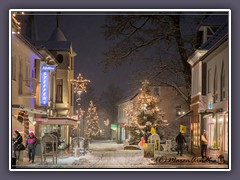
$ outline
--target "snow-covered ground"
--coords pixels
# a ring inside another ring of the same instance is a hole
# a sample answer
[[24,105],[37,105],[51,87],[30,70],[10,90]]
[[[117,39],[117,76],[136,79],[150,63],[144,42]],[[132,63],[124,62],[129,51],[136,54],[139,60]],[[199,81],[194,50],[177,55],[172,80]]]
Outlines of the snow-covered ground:
[[[53,165],[51,157],[50,159],[49,157],[45,163],[41,164],[39,159],[33,164],[27,162],[27,164],[22,164],[17,167],[30,168],[227,168],[227,165],[221,166],[214,164],[201,163],[184,165],[178,164],[157,164],[153,159],[149,158],[143,158],[143,150],[124,150],[123,144],[118,144],[108,141],[96,141],[89,145],[89,150],[86,154],[79,157],[74,157],[70,155],[68,156],[62,156],[58,157],[58,161],[57,165]],[[163,156],[165,155],[169,157],[186,158],[191,158],[191,155],[185,154],[181,157],[176,155],[176,153],[169,154],[168,152],[161,152],[158,156]]]

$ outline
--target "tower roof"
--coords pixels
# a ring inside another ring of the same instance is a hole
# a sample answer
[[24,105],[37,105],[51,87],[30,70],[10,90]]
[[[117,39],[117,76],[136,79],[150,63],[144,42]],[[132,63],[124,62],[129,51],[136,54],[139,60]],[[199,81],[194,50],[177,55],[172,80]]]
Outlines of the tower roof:
[[49,41],[67,41],[67,40],[64,34],[61,29],[57,26],[51,35],[49,39]]

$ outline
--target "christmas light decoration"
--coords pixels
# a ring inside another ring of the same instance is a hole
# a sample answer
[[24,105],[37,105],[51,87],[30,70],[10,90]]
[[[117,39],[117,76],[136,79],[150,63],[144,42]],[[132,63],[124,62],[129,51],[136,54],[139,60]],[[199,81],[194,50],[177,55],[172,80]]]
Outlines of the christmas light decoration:
[[19,15],[23,15],[26,13],[22,12],[12,12],[12,33],[15,34],[15,33],[20,34],[21,29],[21,25],[20,27],[21,23],[17,20],[17,16]]
[[151,134],[151,128],[154,127],[156,131],[156,133],[160,132],[161,130],[162,129],[168,125],[168,121],[164,120],[165,112],[161,109],[159,109],[158,104],[159,104],[158,100],[160,100],[152,95],[151,94],[149,82],[149,81],[146,80],[142,82],[142,86],[138,95],[136,101],[133,101],[133,107],[127,106],[124,110],[128,119],[131,139],[130,137],[130,143],[135,144],[137,144],[140,140],[142,136],[145,136],[145,140],[147,141],[147,139]]
[[93,101],[90,101],[90,103],[86,117],[87,125],[87,126],[85,130],[85,136],[90,138],[91,137],[96,136],[98,134],[99,130],[99,122],[98,124],[99,119],[98,115],[96,111],[96,107],[93,103]]

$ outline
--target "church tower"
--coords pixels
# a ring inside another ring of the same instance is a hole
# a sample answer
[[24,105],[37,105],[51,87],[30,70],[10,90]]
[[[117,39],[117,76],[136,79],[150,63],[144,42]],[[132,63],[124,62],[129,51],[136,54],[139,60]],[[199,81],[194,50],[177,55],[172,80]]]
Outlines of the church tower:
[[71,80],[74,79],[74,58],[76,55],[72,47],[72,43],[69,41],[67,39],[62,31],[59,26],[59,18],[57,14],[57,23],[56,27],[53,31],[49,39],[46,43],[45,45],[48,50],[53,54],[57,61],[58,65],[55,74],[51,75],[55,83],[55,88],[54,88],[52,93],[53,97],[52,100],[51,107],[53,110],[52,116],[55,117],[68,117],[73,115],[74,98],[73,91],[71,83]]

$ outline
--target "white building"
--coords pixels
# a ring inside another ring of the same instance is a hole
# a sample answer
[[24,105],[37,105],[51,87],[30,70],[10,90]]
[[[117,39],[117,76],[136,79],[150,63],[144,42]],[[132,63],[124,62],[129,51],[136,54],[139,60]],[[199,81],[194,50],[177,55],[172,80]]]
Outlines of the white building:
[[[220,149],[219,153],[222,153],[227,160],[228,158],[228,97],[229,63],[229,58],[228,51],[229,53],[228,38],[228,25],[227,21],[222,21],[222,24],[217,26],[215,24],[213,29],[209,23],[206,28],[203,24],[199,29],[204,31],[203,36],[203,43],[188,60],[188,61],[192,68],[192,82],[191,103],[192,117],[191,115],[192,139],[192,152],[195,154],[200,155],[200,136],[203,130],[207,130],[208,141],[208,145],[211,150],[211,148]],[[223,19],[226,19],[226,15]],[[209,35],[208,32],[212,32]]]
[[[172,138],[176,136],[179,132],[180,128],[180,124],[186,126],[187,126],[187,131],[186,136],[189,137],[190,133],[190,125],[189,120],[186,120],[187,116],[184,119],[176,120],[178,118],[189,111],[189,108],[187,103],[184,99],[173,87],[165,85],[160,85],[162,86],[154,86],[150,87],[151,95],[157,98],[159,102],[158,103],[158,108],[162,111],[164,116],[164,120],[168,120],[169,126],[165,131],[165,138]],[[126,129],[126,125],[129,125],[129,118],[127,115],[127,109],[134,109],[136,101],[137,101],[138,93],[140,92],[136,92],[131,94],[118,103],[118,141],[121,142],[129,138],[129,133],[127,127]],[[183,87],[181,87],[181,91],[185,92]]]

